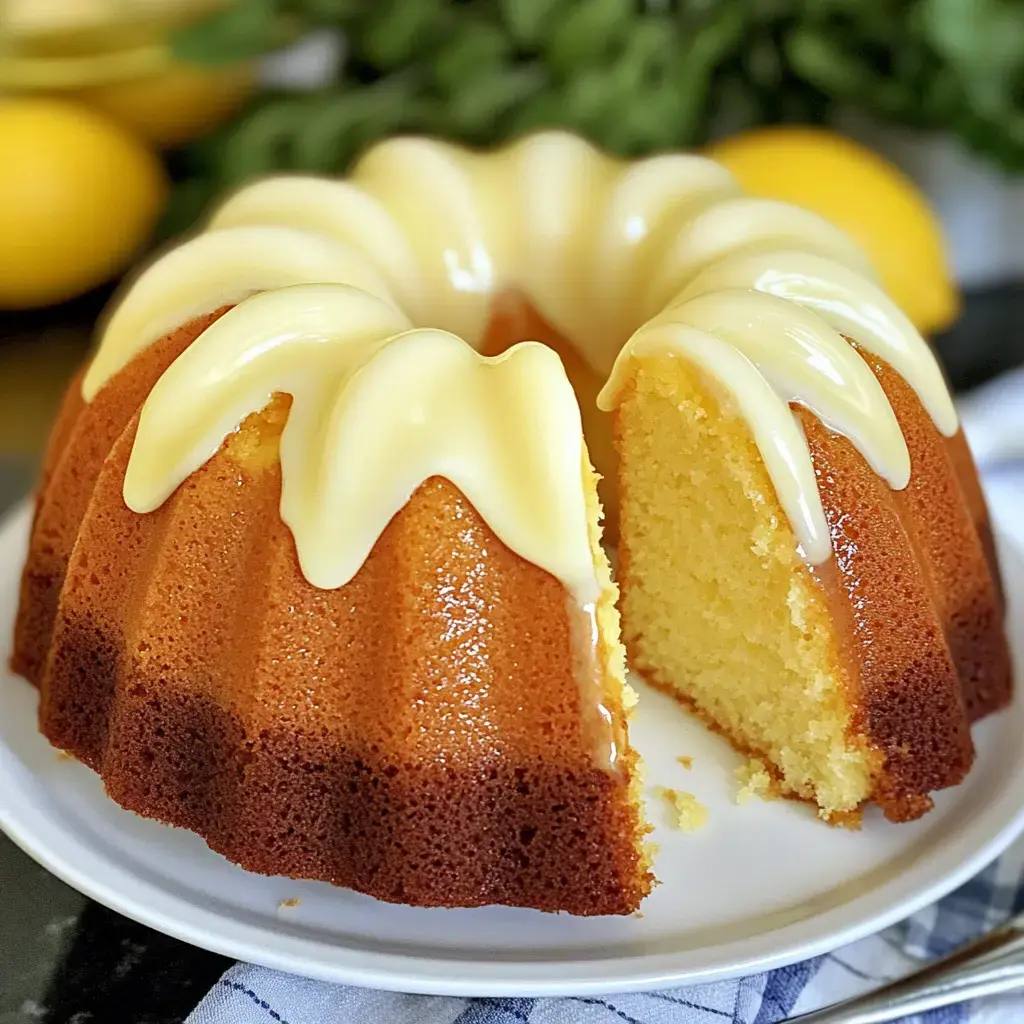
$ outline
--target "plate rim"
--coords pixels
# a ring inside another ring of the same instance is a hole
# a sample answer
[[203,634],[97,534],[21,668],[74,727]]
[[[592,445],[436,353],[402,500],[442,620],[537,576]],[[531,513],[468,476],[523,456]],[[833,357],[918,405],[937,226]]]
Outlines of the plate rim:
[[[174,938],[224,956],[319,980],[408,993],[467,997],[603,995],[721,981],[779,968],[826,953],[883,929],[951,892],[992,862],[1024,829],[1024,752],[1004,778],[995,798],[985,805],[971,824],[914,862],[913,869],[925,879],[907,895],[899,896],[907,868],[861,895],[822,912],[744,939],[701,948],[696,966],[679,966],[680,958],[693,959],[693,951],[641,954],[611,958],[525,960],[508,957],[499,961],[440,955],[430,958],[403,952],[384,952],[322,942],[281,932],[204,907],[108,860],[108,878],[97,878],[90,867],[104,859],[99,851],[43,817],[34,824],[30,808],[18,809],[17,787],[0,787],[0,829],[27,855],[70,886],[108,908]],[[32,505],[28,498],[0,517],[0,558],[28,527]],[[1002,536],[1003,560],[1024,571],[1023,554]],[[740,949],[729,962],[713,961],[716,949]],[[767,936],[776,936],[774,953],[756,952]],[[48,842],[47,825],[65,838],[62,845]],[[0,746],[0,775],[4,775],[4,748]]]

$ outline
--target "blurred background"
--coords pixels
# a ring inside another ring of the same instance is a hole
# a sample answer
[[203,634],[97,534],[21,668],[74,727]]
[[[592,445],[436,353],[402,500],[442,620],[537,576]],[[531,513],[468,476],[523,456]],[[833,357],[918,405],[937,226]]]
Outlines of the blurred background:
[[89,326],[119,275],[148,249],[194,225],[217,195],[251,177],[280,169],[340,173],[372,140],[394,132],[425,132],[484,146],[544,125],[572,128],[615,153],[635,156],[666,148],[705,149],[731,167],[749,191],[808,205],[854,235],[873,256],[891,293],[941,351],[958,390],[978,383],[1024,359],[1015,326],[1024,310],[1024,107],[1024,7],[1019,0],[0,0],[0,452],[5,480],[29,480],[61,386],[89,345]]
[[[122,273],[149,250],[195,225],[218,195],[252,177],[281,169],[341,173],[361,149],[385,134],[419,131],[484,146],[545,125],[575,129],[614,153],[633,157],[668,148],[705,150],[728,165],[749,192],[807,205],[846,230],[871,254],[889,291],[937,347],[960,394],[999,376],[988,391],[970,393],[962,406],[986,462],[1024,454],[1024,370],[1024,337],[1024,2],[1020,0],[0,0],[0,510],[28,491],[61,389],[90,346],[93,321]],[[0,841],[0,1024],[37,1020],[179,1021],[225,965],[89,904]],[[997,490],[1009,478],[991,471],[988,486]],[[985,415],[1001,394],[998,416]]]

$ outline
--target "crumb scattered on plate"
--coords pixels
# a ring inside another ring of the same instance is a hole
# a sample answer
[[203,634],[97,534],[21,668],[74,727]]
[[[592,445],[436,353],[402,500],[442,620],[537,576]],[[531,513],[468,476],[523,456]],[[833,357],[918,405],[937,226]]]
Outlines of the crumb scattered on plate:
[[291,909],[299,906],[301,902],[301,898],[293,897],[279,901],[278,906],[279,909]]
[[692,756],[682,755],[675,760],[685,769],[690,770],[693,764],[693,760]]
[[735,770],[734,775],[740,785],[736,795],[736,804],[743,805],[748,803],[753,797],[757,796],[765,800],[774,800],[778,795],[777,788],[772,777],[763,762],[757,758],[751,758]]
[[708,822],[708,809],[692,793],[663,787],[657,787],[658,794],[672,804],[677,816],[675,827],[682,831],[694,831],[701,828]]
[[74,759],[74,755],[67,751],[63,750],[57,750],[56,753],[56,758],[61,761],[70,760]]

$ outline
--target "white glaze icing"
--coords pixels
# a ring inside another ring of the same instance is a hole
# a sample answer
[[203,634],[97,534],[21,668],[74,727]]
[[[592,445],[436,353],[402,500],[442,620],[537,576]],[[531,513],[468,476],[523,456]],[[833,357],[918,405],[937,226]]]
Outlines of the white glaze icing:
[[[235,193],[212,218],[206,232],[164,257],[140,276],[110,320],[84,386],[86,399],[142,346],[190,317],[264,289],[310,281],[345,283],[379,298],[378,304],[418,327],[440,328],[479,345],[496,298],[519,290],[607,381],[600,404],[613,407],[632,362],[621,346],[636,354],[661,348],[692,358],[729,390],[752,429],[802,549],[813,563],[828,558],[829,548],[806,443],[786,403],[799,401],[849,438],[893,487],[906,486],[910,462],[894,414],[869,368],[841,337],[843,331],[892,364],[909,381],[944,434],[956,432],[956,417],[933,355],[914,329],[877,287],[867,260],[854,243],[824,220],[787,204],[741,196],[728,172],[701,157],[669,155],[629,164],[614,161],[573,136],[547,131],[485,155],[417,137],[394,139],[372,148],[345,183],[300,176],[264,180]],[[481,462],[459,479],[503,541],[569,583],[571,573],[539,539],[584,530],[564,490],[542,507],[526,499],[534,484],[528,474],[502,481]],[[371,427],[397,445],[404,476],[383,460],[362,463],[357,491],[377,495],[376,530],[410,478],[426,479],[435,464],[412,432],[394,435],[382,410]],[[137,440],[132,460],[151,463],[152,494],[171,492],[184,466],[209,456],[238,418],[232,414],[197,420],[187,459],[171,471],[168,452],[146,433]],[[447,342],[418,330],[393,351],[410,352],[421,343],[424,358],[411,357],[425,392],[420,408],[439,423],[448,411],[436,397],[440,380],[429,364],[464,367]],[[298,534],[321,515],[325,495],[302,476],[297,458],[286,467],[293,499],[286,517]],[[209,329],[227,356],[198,341],[219,375],[244,375],[239,319],[226,317]],[[192,375],[174,365],[145,406],[161,406],[169,430],[173,405],[193,402]],[[355,529],[316,554],[326,564],[351,566],[367,543]],[[521,404],[504,429],[513,438],[523,423],[540,423],[558,446],[558,431],[577,429],[564,418],[549,420]],[[416,386],[382,349],[367,379],[382,398],[386,389],[378,367],[391,367],[395,391]],[[293,406],[285,436],[312,444],[317,424],[296,410],[318,404],[307,399]],[[568,386],[556,359],[528,378],[553,393]],[[281,307],[282,325],[290,308],[297,324],[311,315],[297,289],[289,289]],[[296,369],[292,388],[315,390],[319,364],[315,358]],[[457,374],[459,384],[484,389],[486,377],[475,370]],[[502,499],[515,516],[502,516],[494,497],[503,486]],[[265,373],[260,394],[283,388]],[[534,357],[516,356],[515,367],[542,366]],[[339,347],[368,357],[373,344]],[[319,438],[313,448],[344,459]],[[456,406],[462,401],[452,381],[447,390]],[[349,321],[339,310],[338,331]],[[303,571],[318,573],[308,558]]]
[[471,340],[480,336],[486,324],[491,295],[501,288],[500,272],[508,244],[503,218],[493,216],[488,203],[479,201],[472,169],[481,159],[449,145],[418,138],[400,138],[371,149],[356,167],[351,180],[390,212],[412,250],[423,281],[425,306],[409,310],[418,323],[441,328]]
[[144,405],[124,484],[125,503],[140,514],[157,509],[176,487],[213,455],[225,437],[249,414],[263,409],[275,392],[294,397],[281,438],[282,517],[293,533],[303,573],[314,586],[340,588],[356,574],[381,532],[424,480],[436,475],[454,482],[504,542],[562,580],[582,607],[594,602],[600,594],[588,534],[584,485],[585,450],[578,405],[555,352],[539,343],[521,343],[494,357],[483,357],[451,333],[430,329],[411,330],[408,320],[389,303],[366,292],[338,285],[307,285],[264,292],[240,303],[202,333],[160,378]]
[[776,295],[810,309],[843,335],[855,340],[862,347],[880,357],[909,382],[940,431],[949,438],[958,431],[958,417],[947,384],[927,342],[883,290],[837,262],[804,251],[782,251],[741,253],[713,265],[695,278],[679,297],[679,301],[731,288],[754,289]]
[[744,289],[729,289],[701,295],[669,307],[647,324],[649,328],[664,322],[683,323],[718,335],[751,358],[782,401],[800,403],[811,409],[826,426],[849,437],[874,470],[896,490],[906,487],[910,476],[910,458],[904,437],[883,389],[869,367],[832,327],[810,310],[767,293]]
[[316,176],[287,175],[263,179],[234,193],[214,212],[207,225],[207,231],[251,225],[278,225],[328,235],[361,251],[387,280],[403,309],[416,313],[422,307],[424,290],[420,270],[408,240],[390,212],[365,191],[349,181],[328,179]]
[[372,264],[356,250],[327,236],[284,226],[247,226],[201,234],[178,246],[140,272],[115,307],[103,330],[101,344],[83,379],[83,396],[90,401],[100,387],[138,352],[163,335],[195,317],[239,301],[259,291],[296,284],[315,282],[348,284],[391,301],[389,288]]
[[592,289],[591,300],[595,322],[602,326],[596,335],[581,334],[595,350],[593,364],[606,375],[624,341],[638,325],[638,311],[634,308],[645,282],[657,271],[659,260],[680,228],[713,203],[738,195],[739,189],[731,174],[713,160],[693,155],[673,154],[658,156],[627,166],[609,195],[605,214],[600,220],[591,259],[591,276],[600,286]]
[[793,248],[830,257],[870,278],[874,278],[874,272],[864,253],[851,239],[818,215],[779,201],[742,196],[723,200],[698,213],[690,223],[683,225],[660,256],[648,287],[641,299],[642,316],[654,316],[668,300],[705,268],[736,253],[768,249]]

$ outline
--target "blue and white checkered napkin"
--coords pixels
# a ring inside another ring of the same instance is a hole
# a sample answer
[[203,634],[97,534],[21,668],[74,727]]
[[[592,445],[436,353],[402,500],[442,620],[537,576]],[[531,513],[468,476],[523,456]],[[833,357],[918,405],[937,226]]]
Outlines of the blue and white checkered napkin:
[[[913,971],[922,961],[945,954],[1024,909],[1024,842],[1022,838],[994,863],[949,896],[894,927],[832,953],[790,967],[729,982],[655,992],[596,997],[471,999],[397,994],[317,982],[242,963],[229,970],[187,1020],[186,1024],[770,1024],[852,996]],[[1024,506],[1024,373],[1023,369],[1001,379],[962,403],[962,421],[983,471],[995,520],[1024,547],[1024,518],[1015,512]],[[929,1024],[1023,1024],[1024,995],[1009,995],[933,1011],[911,1020]]]

